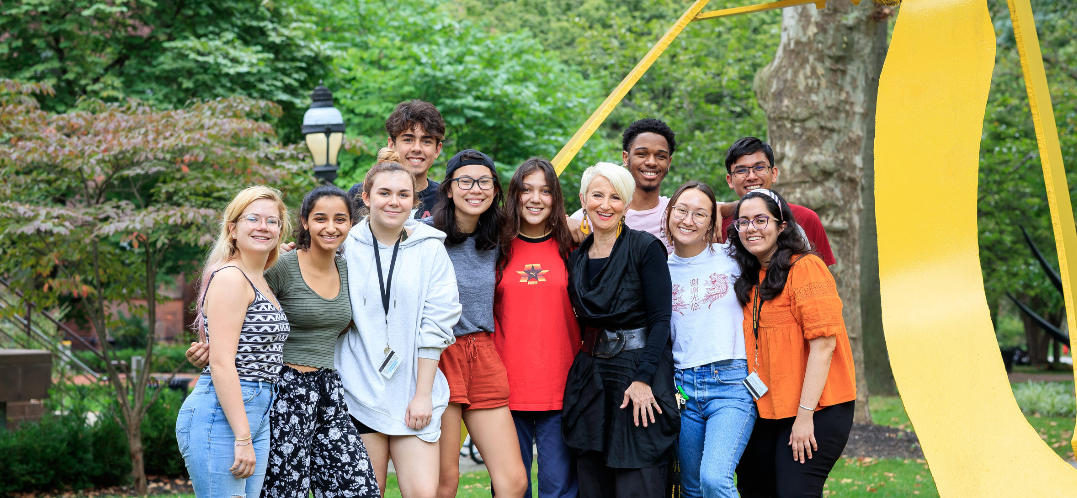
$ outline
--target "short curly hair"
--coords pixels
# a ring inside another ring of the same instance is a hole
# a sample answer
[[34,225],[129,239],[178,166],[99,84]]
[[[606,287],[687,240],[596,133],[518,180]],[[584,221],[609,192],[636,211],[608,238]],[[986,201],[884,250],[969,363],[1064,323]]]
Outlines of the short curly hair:
[[667,124],[660,120],[652,118],[645,118],[634,122],[623,132],[622,143],[623,151],[629,151],[633,143],[638,136],[643,133],[654,133],[664,137],[668,142],[670,155],[674,152],[676,147],[675,134]]
[[439,143],[444,140],[446,128],[444,120],[441,114],[433,104],[420,100],[411,100],[400,103],[386,121],[385,128],[390,138],[395,142],[397,137],[401,134],[411,130],[415,125],[419,125],[428,134],[436,138]]

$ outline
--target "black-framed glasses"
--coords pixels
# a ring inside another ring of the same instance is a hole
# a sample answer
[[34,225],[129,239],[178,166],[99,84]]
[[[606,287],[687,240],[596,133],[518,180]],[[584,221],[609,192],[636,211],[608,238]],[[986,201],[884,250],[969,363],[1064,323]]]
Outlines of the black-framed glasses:
[[690,214],[692,222],[698,225],[704,224],[711,215],[703,211],[688,211],[685,207],[677,205],[672,210],[672,214],[675,219],[679,221],[685,220]]
[[451,182],[456,182],[460,189],[467,191],[472,189],[477,183],[481,190],[489,190],[493,188],[495,181],[494,177],[484,176],[477,179],[467,176],[463,176],[461,177],[452,179]]
[[249,214],[242,218],[246,223],[247,226],[252,229],[256,229],[260,227],[264,218],[264,220],[268,229],[272,231],[279,231],[281,227],[281,223],[278,217],[271,216],[263,218],[262,216],[255,214]]
[[767,165],[758,164],[753,166],[742,166],[734,168],[732,171],[733,176],[739,179],[746,178],[750,172],[754,172],[757,177],[760,177],[770,170],[771,166]]
[[738,232],[745,232],[751,224],[758,230],[763,230],[767,228],[771,217],[764,215],[760,215],[750,220],[742,218],[733,221],[734,226]]

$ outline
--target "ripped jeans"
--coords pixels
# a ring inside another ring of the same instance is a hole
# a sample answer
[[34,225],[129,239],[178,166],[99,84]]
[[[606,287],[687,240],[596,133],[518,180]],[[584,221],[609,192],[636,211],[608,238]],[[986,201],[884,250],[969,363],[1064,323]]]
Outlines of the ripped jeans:
[[181,406],[176,423],[176,436],[180,452],[184,459],[196,495],[200,498],[230,498],[234,497],[259,498],[268,462],[270,431],[270,408],[273,396],[273,383],[240,380],[240,384],[256,457],[256,471],[250,478],[236,479],[229,470],[235,461],[235,436],[218,400],[210,375],[203,373],[194,389]]

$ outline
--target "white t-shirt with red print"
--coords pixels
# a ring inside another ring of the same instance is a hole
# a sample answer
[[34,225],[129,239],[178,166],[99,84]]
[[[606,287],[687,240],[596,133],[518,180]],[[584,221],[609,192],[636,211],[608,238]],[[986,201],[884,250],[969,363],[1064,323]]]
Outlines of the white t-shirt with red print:
[[735,295],[733,285],[740,272],[736,262],[727,254],[728,244],[713,244],[693,258],[681,258],[675,254],[669,255],[668,264],[673,286],[671,327],[672,331],[674,366],[679,369],[687,369],[723,360],[747,359],[742,328],[743,310]]

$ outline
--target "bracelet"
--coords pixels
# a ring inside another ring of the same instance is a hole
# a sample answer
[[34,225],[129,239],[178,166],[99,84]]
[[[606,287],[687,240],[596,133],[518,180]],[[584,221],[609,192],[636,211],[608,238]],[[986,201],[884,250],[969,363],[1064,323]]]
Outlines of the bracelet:
[[815,410],[811,408],[806,407],[798,404],[799,408],[810,411],[814,412]]
[[235,446],[237,447],[242,446],[248,446],[252,444],[252,441],[248,438],[245,442],[241,442],[237,440],[234,445]]
[[236,438],[235,441],[238,442],[244,441],[248,441],[252,440],[252,435],[250,435],[244,438]]

